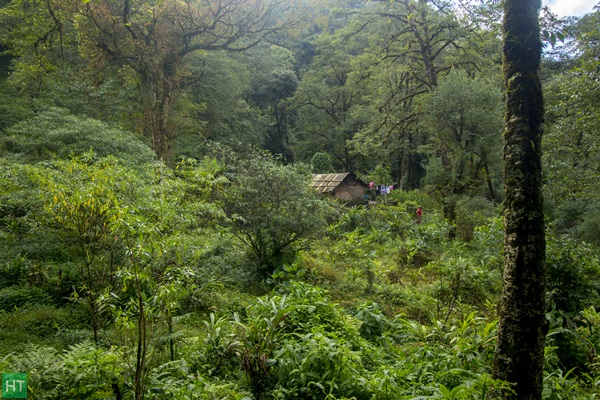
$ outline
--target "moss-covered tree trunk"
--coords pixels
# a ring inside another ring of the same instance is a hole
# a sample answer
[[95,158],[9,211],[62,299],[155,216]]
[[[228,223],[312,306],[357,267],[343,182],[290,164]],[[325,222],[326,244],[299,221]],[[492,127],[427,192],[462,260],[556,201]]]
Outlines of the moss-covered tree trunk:
[[503,77],[506,91],[504,145],[504,225],[504,282],[500,313],[499,332],[494,364],[494,377],[514,383],[515,395],[502,395],[502,399],[541,399],[545,336],[546,330],[544,314],[545,308],[545,246],[541,170],[541,126],[544,114],[541,85],[538,76],[542,48],[538,18],[541,0],[505,0],[503,28],[504,37],[503,52]]

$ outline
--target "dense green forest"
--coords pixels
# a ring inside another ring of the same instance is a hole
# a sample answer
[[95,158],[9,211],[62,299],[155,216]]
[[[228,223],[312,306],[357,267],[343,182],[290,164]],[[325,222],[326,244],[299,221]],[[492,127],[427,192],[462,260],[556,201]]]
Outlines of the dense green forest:
[[[227,0],[0,0],[0,372],[28,372],[29,399],[473,399],[502,398],[513,389],[509,383],[492,377],[503,280],[503,149],[504,111],[502,7],[501,0]],[[588,15],[561,19],[544,8],[539,17],[544,47],[540,75],[544,96],[542,176],[546,243],[546,329],[542,399],[600,399],[600,7]],[[365,197],[348,203],[318,194],[310,185],[312,174],[351,172],[363,182],[395,187],[387,195],[368,190]],[[417,206],[425,210],[417,222]]]

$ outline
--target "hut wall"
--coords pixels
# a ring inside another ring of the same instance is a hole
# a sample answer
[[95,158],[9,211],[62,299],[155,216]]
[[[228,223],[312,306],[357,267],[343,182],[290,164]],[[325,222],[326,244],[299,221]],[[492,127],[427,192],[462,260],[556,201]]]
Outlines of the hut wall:
[[365,192],[365,187],[357,182],[352,182],[350,183],[344,183],[338,187],[335,191],[335,197],[345,201],[351,201],[364,198]]

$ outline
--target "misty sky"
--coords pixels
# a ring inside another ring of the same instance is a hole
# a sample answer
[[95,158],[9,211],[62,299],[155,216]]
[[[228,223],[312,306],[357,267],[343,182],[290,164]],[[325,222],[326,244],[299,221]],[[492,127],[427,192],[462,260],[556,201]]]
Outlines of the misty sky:
[[592,12],[594,5],[599,4],[599,0],[543,0],[543,5],[548,5],[552,11],[560,16],[581,16],[588,13]]

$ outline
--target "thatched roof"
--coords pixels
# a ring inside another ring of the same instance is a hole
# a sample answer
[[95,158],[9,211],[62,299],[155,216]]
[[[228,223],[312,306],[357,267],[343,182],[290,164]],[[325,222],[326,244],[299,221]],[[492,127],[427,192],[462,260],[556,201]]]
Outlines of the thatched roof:
[[333,173],[329,174],[313,174],[312,177],[311,187],[313,187],[319,193],[330,193],[334,192],[337,187],[349,177],[356,179],[352,173]]

